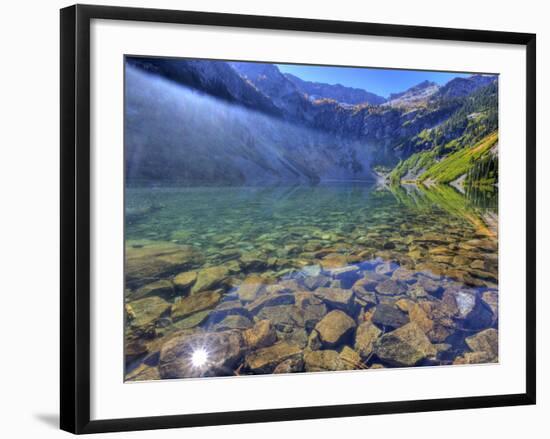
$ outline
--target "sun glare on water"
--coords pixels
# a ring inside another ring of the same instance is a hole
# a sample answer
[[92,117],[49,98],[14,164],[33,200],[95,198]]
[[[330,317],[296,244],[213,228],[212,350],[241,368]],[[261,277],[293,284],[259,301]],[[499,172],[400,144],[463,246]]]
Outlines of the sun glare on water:
[[194,367],[200,368],[206,364],[208,358],[208,354],[205,349],[200,348],[202,349],[198,349],[193,352],[191,360]]

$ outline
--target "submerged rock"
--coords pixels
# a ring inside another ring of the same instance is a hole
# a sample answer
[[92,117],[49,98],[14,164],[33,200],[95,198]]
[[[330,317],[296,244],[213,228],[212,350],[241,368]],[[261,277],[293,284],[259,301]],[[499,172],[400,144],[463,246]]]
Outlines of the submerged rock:
[[451,310],[454,302],[456,312],[455,317],[460,320],[464,328],[478,330],[490,327],[494,321],[494,316],[489,306],[482,300],[478,296],[474,291],[460,289],[456,290],[446,290],[443,299],[443,300]]
[[291,359],[299,359],[302,354],[302,348],[294,343],[290,343],[285,341],[281,341],[271,346],[259,349],[247,355],[245,359],[245,367],[256,373],[272,373],[276,366],[286,360]]
[[345,370],[346,365],[340,357],[338,352],[334,350],[318,350],[316,351],[305,351],[304,354],[305,371],[310,372],[330,371]]
[[141,364],[131,371],[127,373],[125,377],[125,381],[152,381],[161,379],[157,366],[150,366],[146,364]]
[[339,288],[319,288],[313,293],[318,297],[326,303],[329,307],[334,309],[349,310],[353,302],[353,291]]
[[394,272],[393,271],[397,269],[398,265],[396,263],[392,262],[384,262],[376,267],[374,271],[378,274],[385,275],[390,275]]
[[136,247],[133,241],[127,241],[126,245],[125,260],[125,274],[127,286],[134,288],[161,277],[179,272],[183,270],[200,266],[204,261],[204,256],[196,249],[191,246],[181,245],[168,242],[154,242],[150,241],[142,243]]
[[296,327],[304,328],[305,324],[303,311],[298,307],[294,305],[279,305],[275,306],[270,306],[262,308],[255,317],[259,320],[270,320],[271,322],[278,331],[285,331],[289,332]]
[[354,290],[359,289],[367,291],[375,291],[375,286],[389,279],[389,277],[375,272],[364,272],[363,277],[356,281],[352,288]]
[[425,310],[418,304],[414,302],[408,311],[409,317],[412,322],[416,323],[419,328],[426,334],[430,333],[434,327],[434,323],[429,317]]
[[217,266],[215,267],[211,267],[200,270],[198,273],[196,281],[191,290],[191,294],[195,294],[199,292],[212,289],[217,287],[223,284],[229,274],[228,268],[223,266]]
[[213,330],[220,331],[232,329],[241,329],[241,330],[249,328],[253,326],[253,324],[251,320],[241,315],[230,315],[225,317],[222,321],[214,325]]
[[361,357],[366,358],[373,352],[375,342],[382,333],[382,331],[375,325],[372,322],[368,321],[362,323],[358,326],[356,331],[354,347]]
[[271,324],[270,320],[261,320],[254,324],[252,328],[248,329],[243,332],[243,336],[245,343],[248,348],[253,350],[265,347],[272,345],[276,341],[277,337],[275,330]]
[[238,288],[238,295],[239,299],[243,302],[252,302],[258,295],[260,291],[264,285],[264,280],[260,276],[255,275],[251,276],[248,276]]
[[295,304],[302,309],[304,314],[305,329],[311,330],[327,313],[327,305],[312,293],[308,292],[299,292],[295,294]]
[[375,289],[377,293],[384,295],[400,295],[405,293],[406,288],[399,283],[393,280],[389,279],[376,285]]
[[372,322],[378,326],[382,328],[388,328],[392,329],[400,327],[408,323],[410,318],[403,312],[393,306],[385,304],[380,304],[376,306],[374,313],[372,317]]
[[140,299],[149,296],[154,296],[169,297],[173,295],[174,291],[174,287],[170,281],[166,280],[160,280],[145,285],[129,295],[133,300]]
[[476,364],[480,364],[496,362],[498,360],[489,354],[485,352],[465,352],[464,354],[456,357],[453,362],[454,365]]
[[483,293],[481,297],[484,303],[488,305],[492,312],[495,317],[495,319],[498,315],[498,291],[492,290],[488,290]]
[[491,328],[480,332],[472,336],[466,338],[465,342],[470,349],[475,352],[482,352],[487,354],[490,359],[494,359],[498,358],[498,330]]
[[314,290],[318,288],[327,286],[329,283],[331,279],[329,277],[322,275],[318,275],[316,276],[310,276],[306,277],[303,281],[304,286],[310,290]]
[[365,367],[362,362],[361,357],[358,352],[357,352],[348,346],[344,346],[342,350],[339,354],[340,359],[344,365],[344,369],[349,370],[360,369]]
[[303,371],[304,367],[304,362],[302,357],[290,358],[282,362],[277,365],[273,372],[275,374],[294,373]]
[[189,271],[187,272],[183,272],[175,276],[173,280],[174,285],[177,291],[185,291],[191,287],[195,283],[197,279],[197,271]]
[[277,330],[277,339],[280,341],[285,341],[296,344],[302,348],[302,349],[306,347],[308,343],[308,334],[304,328],[298,327],[292,327],[288,326],[283,328],[283,330]]
[[409,323],[393,331],[383,335],[375,344],[375,354],[382,360],[394,365],[401,366],[414,366],[424,359],[437,355],[437,350],[416,323]]
[[414,282],[415,279],[413,271],[403,267],[399,267],[393,272],[392,276],[392,280],[400,282],[404,282],[409,283]]
[[198,312],[197,312],[179,320],[173,322],[171,328],[177,330],[188,329],[196,327],[205,322],[209,315],[211,311],[207,310]]
[[427,276],[423,275],[419,276],[415,286],[422,288],[423,290],[432,295],[438,294],[442,289],[440,284],[435,280]]
[[339,310],[333,310],[326,315],[315,327],[315,329],[318,333],[321,341],[324,346],[329,347],[337,346],[347,340],[352,334],[356,326],[355,321],[345,313]]
[[358,271],[359,267],[355,265],[348,265],[346,266],[329,270],[329,274],[334,278],[340,281],[342,285],[346,287],[346,288],[350,287],[358,280],[359,276]]
[[266,307],[282,305],[291,305],[295,303],[295,297],[292,293],[278,292],[270,293],[265,295],[258,298],[252,302],[246,305],[246,309],[253,314]]
[[346,256],[338,253],[329,254],[322,259],[320,263],[324,270],[330,270],[338,268],[344,267],[348,264],[348,260]]
[[221,299],[221,295],[219,291],[205,291],[182,299],[172,305],[172,319],[175,320],[181,319],[197,312],[212,308],[218,304]]
[[232,300],[219,303],[216,308],[212,310],[210,315],[210,319],[212,323],[216,323],[222,320],[227,316],[234,315],[240,315],[249,319],[252,319],[252,314],[242,305],[240,301],[236,300]]
[[[231,330],[219,332],[176,335],[165,342],[160,351],[159,370],[161,378],[183,378],[190,377],[234,375],[233,369],[244,354],[244,341],[240,331]],[[192,360],[198,351],[204,355],[203,362],[198,364]]]
[[310,333],[308,337],[307,344],[307,348],[311,350],[318,350],[322,348],[322,342],[319,334],[314,328]]
[[146,326],[152,323],[156,320],[168,314],[170,309],[170,303],[157,296],[150,296],[152,297],[147,297],[133,301],[126,304],[126,311],[132,326],[141,327]]

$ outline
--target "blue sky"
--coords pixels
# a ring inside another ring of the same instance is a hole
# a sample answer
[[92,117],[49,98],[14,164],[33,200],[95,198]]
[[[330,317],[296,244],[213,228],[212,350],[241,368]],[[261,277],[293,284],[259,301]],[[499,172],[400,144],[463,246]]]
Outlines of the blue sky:
[[403,91],[425,80],[433,81],[439,84],[443,84],[456,77],[468,77],[472,74],[438,72],[432,71],[400,70],[344,67],[335,67],[300,65],[289,64],[276,64],[282,73],[290,73],[304,80],[332,84],[340,84],[351,87],[360,88],[387,98],[389,94]]

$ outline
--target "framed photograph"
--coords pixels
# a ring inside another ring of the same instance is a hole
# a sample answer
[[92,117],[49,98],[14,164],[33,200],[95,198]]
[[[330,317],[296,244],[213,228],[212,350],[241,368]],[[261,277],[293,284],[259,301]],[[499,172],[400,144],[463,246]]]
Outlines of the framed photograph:
[[87,433],[535,404],[535,40],[534,34],[162,10],[78,5],[61,11],[61,428],[74,433]]

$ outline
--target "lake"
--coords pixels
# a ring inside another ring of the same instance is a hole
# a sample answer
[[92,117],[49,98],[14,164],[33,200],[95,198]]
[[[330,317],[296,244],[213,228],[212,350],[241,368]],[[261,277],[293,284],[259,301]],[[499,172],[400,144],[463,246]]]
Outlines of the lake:
[[463,194],[449,186],[420,187],[414,186],[381,187],[358,182],[286,187],[127,187],[125,198],[126,328],[125,335],[126,379],[130,381],[194,377],[486,363],[498,361],[498,282],[497,193],[472,191]]

